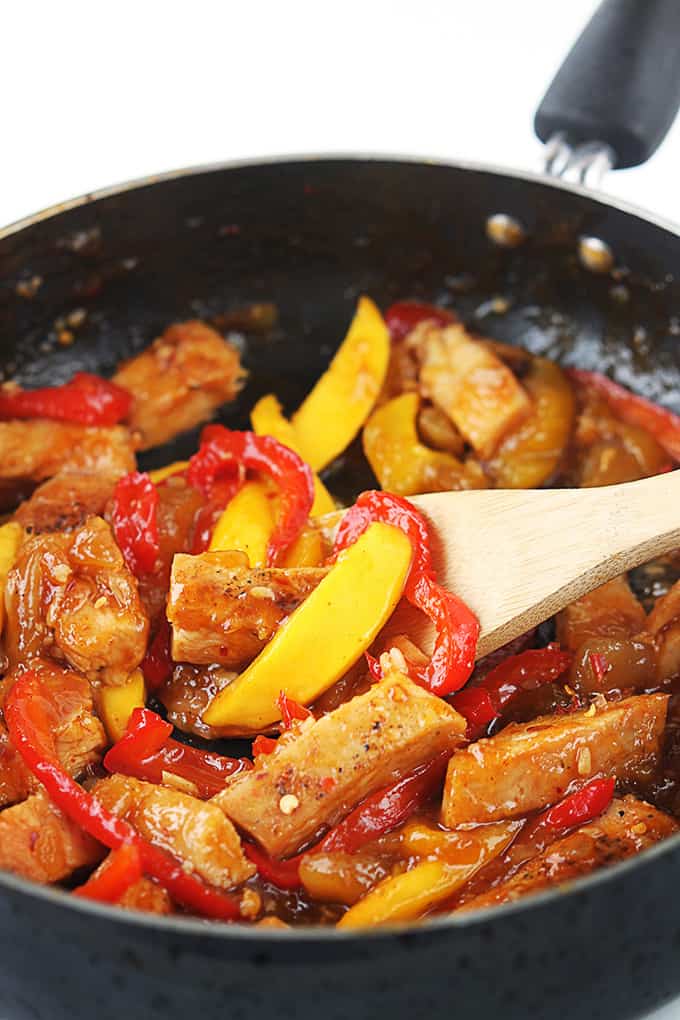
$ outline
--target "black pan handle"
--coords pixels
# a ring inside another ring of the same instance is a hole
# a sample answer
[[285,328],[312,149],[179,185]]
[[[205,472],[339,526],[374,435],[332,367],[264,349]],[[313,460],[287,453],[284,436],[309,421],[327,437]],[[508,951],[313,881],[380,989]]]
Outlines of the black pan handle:
[[536,112],[534,124],[536,134],[544,142],[561,134],[571,147],[598,142],[613,150],[613,165],[618,168],[635,166],[645,162],[655,151],[669,130],[680,105],[680,0],[604,0],[595,13],[561,66]]

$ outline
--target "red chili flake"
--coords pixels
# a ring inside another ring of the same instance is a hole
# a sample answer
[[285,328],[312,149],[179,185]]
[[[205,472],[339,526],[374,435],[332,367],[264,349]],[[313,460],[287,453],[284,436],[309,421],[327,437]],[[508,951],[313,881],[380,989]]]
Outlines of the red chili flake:
[[307,708],[288,696],[283,689],[277,699],[277,705],[280,712],[283,729],[287,730],[290,729],[294,721],[303,721],[312,716],[312,712]]
[[277,740],[263,735],[258,735],[253,742],[252,747],[252,752],[255,757],[264,754],[270,754],[277,748]]
[[611,668],[611,667],[604,655],[600,653],[591,653],[589,656],[589,663],[599,684],[602,682],[606,674]]

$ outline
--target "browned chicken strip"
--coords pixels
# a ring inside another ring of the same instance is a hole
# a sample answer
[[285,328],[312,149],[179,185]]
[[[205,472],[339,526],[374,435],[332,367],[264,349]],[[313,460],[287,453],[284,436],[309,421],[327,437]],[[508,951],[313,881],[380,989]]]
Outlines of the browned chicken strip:
[[234,553],[209,552],[198,556],[176,555],[173,561],[167,615],[173,629],[172,657],[176,661],[202,665],[217,664],[232,669],[239,669],[256,657],[284,619],[313,591],[327,572],[327,568],[255,569],[234,566]]
[[459,909],[469,911],[512,901],[545,888],[571,881],[594,870],[635,855],[678,830],[678,825],[671,817],[633,796],[626,796],[614,800],[604,815],[548,846],[545,850],[522,866],[511,878],[497,886],[465,902]]
[[128,420],[131,430],[138,435],[140,448],[145,449],[165,443],[178,434],[209,420],[220,405],[233,399],[239,391],[244,375],[237,350],[217,332],[200,321],[192,320],[172,325],[142,353],[121,365],[113,381],[130,392],[134,399]]
[[469,822],[483,822],[522,816],[556,802],[564,796],[572,783],[598,776],[614,776],[621,782],[639,782],[650,778],[658,767],[668,702],[667,694],[639,695],[601,708],[592,707],[564,716],[545,716],[523,724],[510,724],[496,736],[478,741],[453,755],[449,764],[442,807],[442,822],[451,828]]
[[657,679],[662,680],[677,675],[680,671],[680,580],[673,585],[666,595],[659,599],[650,613],[646,622],[646,631],[653,637],[658,650],[657,663]]
[[325,826],[330,826],[346,815],[360,800],[426,761],[459,745],[465,738],[465,720],[441,699],[430,694],[401,674],[395,673],[316,721],[305,720],[297,735],[284,736],[273,753],[256,757],[255,769],[235,778],[213,799],[239,827],[249,833],[273,856],[282,857],[294,853]]
[[624,574],[571,603],[556,616],[558,642],[575,653],[585,640],[603,637],[630,637],[640,632],[645,627],[646,615],[641,604],[632,592],[627,579]]
[[84,525],[72,533],[57,532],[34,537],[25,542],[8,577],[5,594],[7,616],[5,635],[7,653],[11,664],[23,663],[49,650],[52,656],[65,659],[71,666],[91,679],[100,679],[107,684],[123,683],[144,657],[149,627],[148,620],[140,601],[136,581],[126,566],[109,526],[99,517],[90,517]]
[[115,475],[74,472],[65,472],[56,475],[38,486],[29,499],[20,505],[14,517],[26,530],[35,534],[52,531],[69,530],[81,526],[89,516],[101,516],[112,496],[117,479]]
[[135,455],[129,431],[121,426],[105,428],[42,420],[0,422],[0,479],[20,483],[28,481],[38,483],[61,472],[90,473],[118,477],[135,469]]
[[38,783],[26,767],[20,756],[11,743],[4,723],[0,723],[0,808],[22,801],[38,788]]
[[81,867],[94,864],[99,861],[105,852],[102,847],[55,808],[41,790],[21,803],[0,812],[0,868],[41,883],[48,883],[62,880]]
[[220,888],[230,888],[244,882],[254,874],[255,868],[244,856],[239,838],[232,824],[217,804],[201,801],[185,793],[117,774],[98,782],[94,790],[95,797],[104,807],[127,820],[146,839],[176,856],[205,881]]

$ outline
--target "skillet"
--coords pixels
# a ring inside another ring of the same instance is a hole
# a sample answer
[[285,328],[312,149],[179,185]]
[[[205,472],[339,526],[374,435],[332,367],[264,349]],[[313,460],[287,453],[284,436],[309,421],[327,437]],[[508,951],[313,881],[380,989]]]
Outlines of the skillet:
[[[242,428],[255,398],[274,389],[290,411],[324,369],[361,292],[384,306],[399,297],[418,297],[452,305],[478,330],[580,367],[607,371],[624,383],[680,412],[680,231],[576,185],[483,167],[364,157],[333,157],[194,169],[115,188],[46,211],[0,232],[0,360],[4,374],[28,385],[55,384],[84,369],[108,374],[119,360],[141,349],[172,320],[198,316],[237,326],[251,381],[221,420]],[[575,883],[494,911],[360,934],[306,928],[284,932],[126,914],[0,874],[0,1015],[5,1019],[228,1017],[232,1020],[401,1017],[618,1018],[635,1017],[680,992],[680,897],[680,835],[634,858]],[[675,55],[680,16],[675,0],[606,0],[580,39],[538,109],[536,131],[549,144],[548,169],[587,180],[603,166],[633,166],[652,155],[680,105],[680,72]],[[279,320],[265,329],[247,329],[232,312],[254,302],[275,303]],[[351,452],[331,485],[342,498],[371,482]],[[191,434],[154,453],[144,467],[183,457],[196,446]],[[73,333],[73,342],[63,346],[64,328]]]

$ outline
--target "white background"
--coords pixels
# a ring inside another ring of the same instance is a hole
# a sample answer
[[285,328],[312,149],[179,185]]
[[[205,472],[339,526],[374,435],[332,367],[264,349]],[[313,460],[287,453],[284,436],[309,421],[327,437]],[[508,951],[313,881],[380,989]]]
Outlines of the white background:
[[[114,182],[185,165],[270,154],[331,151],[406,153],[477,160],[527,168],[538,167],[541,149],[532,132],[533,110],[560,60],[596,5],[592,0],[359,0],[325,3],[321,0],[221,0],[81,2],[77,0],[27,0],[2,5],[0,192],[1,226],[50,204]],[[680,120],[649,166],[609,175],[604,184],[608,190],[680,222]],[[658,1020],[679,1020],[680,1006],[657,1013]]]

